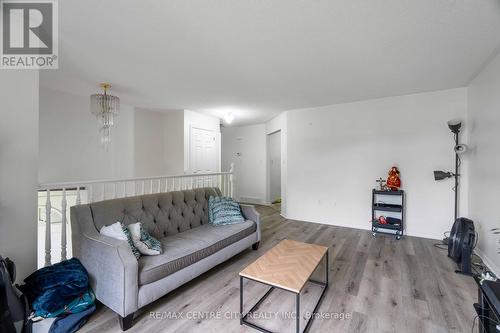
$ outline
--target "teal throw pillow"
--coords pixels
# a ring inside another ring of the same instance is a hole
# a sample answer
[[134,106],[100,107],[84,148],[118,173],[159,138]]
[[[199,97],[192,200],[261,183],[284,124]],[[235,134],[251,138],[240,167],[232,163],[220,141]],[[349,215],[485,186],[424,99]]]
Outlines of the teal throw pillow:
[[209,197],[209,218],[210,224],[215,225],[226,225],[244,222],[245,220],[242,215],[240,205],[231,198],[223,197]]

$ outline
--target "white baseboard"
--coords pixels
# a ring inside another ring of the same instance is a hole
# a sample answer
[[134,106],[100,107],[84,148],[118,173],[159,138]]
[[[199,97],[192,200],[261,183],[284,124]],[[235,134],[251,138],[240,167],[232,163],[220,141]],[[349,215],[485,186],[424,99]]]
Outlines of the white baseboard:
[[[317,221],[309,220],[301,218],[286,217],[282,215],[284,217],[288,219],[307,222],[314,223],[329,225],[354,229],[361,230],[367,230],[371,231],[371,226],[368,222],[366,226],[367,227],[354,226],[346,224],[334,223],[336,224],[330,223],[326,223],[321,221]],[[414,237],[430,239],[442,241],[443,236],[441,233],[440,235],[428,234],[424,232],[412,232],[408,233],[405,229],[404,234],[406,236],[410,236]]]
[[[477,247],[474,251],[482,260],[485,265],[498,277],[500,277],[500,267],[498,266]],[[280,214],[283,218],[291,220],[302,221],[311,223],[315,223],[329,225],[354,229],[361,230],[371,230],[370,226],[366,228],[354,227],[349,225],[335,224],[319,222],[317,221],[307,220],[300,218],[294,218],[288,217],[283,214]],[[437,235],[429,234],[418,232],[413,232],[411,233],[405,233],[405,235],[421,238],[433,239],[438,240],[442,240],[443,235]]]
[[263,198],[258,197],[244,196],[244,195],[239,197],[239,202],[251,204],[255,204],[266,205],[265,200],[261,199]]
[[414,237],[430,239],[437,240],[441,242],[443,242],[442,241],[444,237],[442,234],[436,235],[432,234],[428,234],[424,232],[412,232],[410,233],[406,233],[406,235]]
[[491,271],[498,277],[500,277],[500,267],[493,263],[493,261],[488,257],[478,248],[477,247],[474,251],[482,260],[483,262],[489,269]]

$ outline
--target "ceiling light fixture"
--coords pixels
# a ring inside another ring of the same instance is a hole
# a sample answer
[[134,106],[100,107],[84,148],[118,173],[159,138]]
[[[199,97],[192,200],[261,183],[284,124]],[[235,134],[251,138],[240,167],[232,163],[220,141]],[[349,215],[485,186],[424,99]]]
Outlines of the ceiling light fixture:
[[117,96],[110,95],[106,92],[111,88],[111,84],[103,83],[99,86],[104,90],[103,94],[94,94],[90,96],[91,102],[91,113],[96,116],[101,126],[100,130],[101,138],[101,143],[106,151],[108,151],[109,145],[111,142],[111,128],[114,124],[114,117],[119,115],[120,104],[120,100]]
[[224,118],[225,121],[228,125],[232,123],[234,119],[234,115],[233,112],[230,111],[225,113]]

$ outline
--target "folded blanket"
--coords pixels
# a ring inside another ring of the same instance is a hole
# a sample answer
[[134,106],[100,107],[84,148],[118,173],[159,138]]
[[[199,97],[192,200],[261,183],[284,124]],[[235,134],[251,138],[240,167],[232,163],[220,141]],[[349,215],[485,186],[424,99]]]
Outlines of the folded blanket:
[[49,313],[54,313],[68,305],[74,300],[87,292],[89,288],[88,273],[78,259],[74,258],[38,270],[29,276],[24,281],[24,285],[20,286],[21,291],[27,296],[29,301],[32,306],[36,316],[42,316],[46,317]]

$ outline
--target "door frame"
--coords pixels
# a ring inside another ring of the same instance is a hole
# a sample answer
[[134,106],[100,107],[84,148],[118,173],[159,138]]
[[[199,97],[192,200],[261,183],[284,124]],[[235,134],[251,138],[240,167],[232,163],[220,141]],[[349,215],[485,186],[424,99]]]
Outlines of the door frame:
[[[280,178],[282,177],[283,169],[283,165],[282,160],[283,156],[282,149],[283,149],[282,144],[282,137],[283,133],[281,129],[275,131],[270,133],[266,133],[266,205],[272,205],[271,190],[271,176],[270,153],[270,139],[271,135],[275,135],[279,133],[280,153]],[[283,201],[283,189],[282,178],[281,178],[280,183],[281,198]]]

